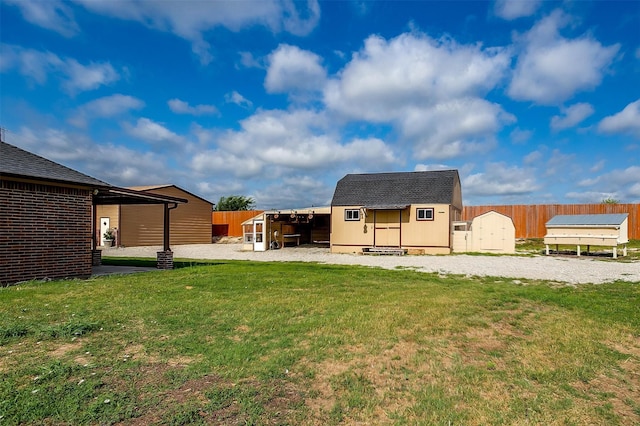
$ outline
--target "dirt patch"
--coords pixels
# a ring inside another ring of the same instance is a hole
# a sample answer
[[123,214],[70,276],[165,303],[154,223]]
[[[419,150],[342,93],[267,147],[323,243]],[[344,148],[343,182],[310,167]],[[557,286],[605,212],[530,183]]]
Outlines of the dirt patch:
[[587,382],[577,382],[573,384],[574,388],[588,395],[597,401],[605,400],[602,404],[607,403],[611,404],[613,412],[621,418],[621,424],[640,424],[640,415],[638,411],[640,392],[640,361],[630,359],[621,363],[621,373],[610,375],[612,376],[601,375]]
[[[67,357],[71,353],[80,351],[82,347],[83,343],[80,341],[75,341],[70,343],[65,343],[57,347],[49,352],[50,356],[57,359],[62,359]],[[90,360],[90,354],[83,353],[78,355],[73,358],[74,362],[80,365],[85,365],[89,364]]]
[[362,377],[365,382],[370,384],[377,402],[372,416],[382,422],[388,420],[387,412],[397,412],[410,407],[413,401],[407,389],[416,389],[420,385],[410,381],[409,376],[414,374],[417,369],[430,369],[430,365],[421,363],[417,358],[420,347],[416,342],[402,341],[391,347],[383,350],[377,354],[367,354],[366,348],[359,346],[352,347],[342,359],[331,359],[315,364],[303,360],[301,369],[312,367],[315,375],[310,384],[309,397],[305,399],[305,403],[311,412],[315,424],[324,424],[330,412],[347,391],[336,384],[342,378],[349,376]]

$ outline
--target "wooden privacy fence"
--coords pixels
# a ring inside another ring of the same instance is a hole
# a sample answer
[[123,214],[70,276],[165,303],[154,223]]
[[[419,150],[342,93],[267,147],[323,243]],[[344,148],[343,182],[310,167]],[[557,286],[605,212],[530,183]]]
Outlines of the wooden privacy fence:
[[557,215],[602,214],[629,213],[629,239],[640,239],[640,204],[550,204],[548,205],[508,205],[486,206],[464,206],[462,217],[464,221],[470,221],[475,217],[490,211],[495,211],[512,218],[516,229],[516,238],[543,238],[546,233],[545,223]]
[[[516,229],[516,238],[543,238],[546,233],[545,223],[556,215],[597,214],[629,213],[629,239],[640,239],[640,204],[549,204],[547,205],[507,205],[485,206],[465,206],[463,210],[462,219],[469,222],[475,217],[490,211],[495,211],[512,218]],[[243,235],[242,222],[264,212],[260,210],[253,211],[212,211],[213,236],[225,235],[238,237]]]
[[243,236],[243,231],[241,223],[264,212],[260,210],[254,210],[250,211],[212,211],[212,236],[222,236],[239,237]]

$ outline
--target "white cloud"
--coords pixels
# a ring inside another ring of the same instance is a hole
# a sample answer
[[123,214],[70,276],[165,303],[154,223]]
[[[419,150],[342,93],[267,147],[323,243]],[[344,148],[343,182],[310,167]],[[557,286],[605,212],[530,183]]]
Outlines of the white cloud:
[[132,136],[141,140],[152,143],[168,142],[175,143],[183,141],[182,137],[171,131],[164,126],[149,119],[144,117],[138,119],[135,126],[130,126],[132,125],[125,126],[125,130]]
[[86,127],[87,121],[93,118],[101,118],[114,117],[125,113],[131,110],[138,110],[143,108],[146,104],[141,100],[131,96],[119,94],[112,95],[96,99],[85,104],[79,107],[74,114],[69,120],[70,123],[78,127]]
[[640,176],[640,166],[631,166],[624,169],[614,169],[597,176],[592,177],[578,182],[578,185],[587,189],[581,192],[570,192],[567,197],[581,200],[585,202],[600,202],[606,198],[613,198],[619,200],[624,203],[635,203],[640,201],[640,184],[637,177]]
[[5,3],[14,5],[19,8],[24,19],[33,24],[56,32],[65,37],[71,37],[77,34],[80,30],[78,25],[75,21],[73,13],[70,7],[61,1],[57,0],[33,0],[29,1],[23,0],[5,0]]
[[526,155],[523,159],[523,163],[526,164],[533,164],[538,163],[542,160],[543,156],[542,152],[535,150],[537,151],[533,151]]
[[98,144],[81,134],[54,128],[45,128],[37,129],[22,127],[18,132],[9,136],[8,142],[22,148],[111,184],[122,186],[153,184],[167,181],[165,162],[162,156],[150,152],[139,152],[123,146],[110,143]]
[[550,124],[552,131],[557,131],[573,127],[579,124],[585,119],[593,114],[594,110],[593,106],[588,103],[578,103],[569,107],[561,108],[562,115],[553,116]]
[[496,0],[494,6],[494,13],[498,16],[506,20],[513,20],[518,18],[530,16],[536,12],[541,2],[540,0]]
[[191,2],[188,6],[181,2],[168,1],[140,0],[127,3],[125,8],[122,3],[109,0],[74,0],[92,12],[127,20],[137,21],[151,28],[172,33],[192,43],[192,50],[200,59],[203,64],[209,64],[213,59],[210,45],[205,38],[205,32],[220,25],[232,31],[239,31],[254,25],[261,25],[274,32],[285,31],[298,36],[305,36],[314,29],[320,19],[320,9],[317,0],[309,0],[305,3],[285,0],[266,0],[248,3],[232,1]]
[[558,31],[569,24],[570,18],[560,11],[556,11],[539,22],[527,33],[522,38],[524,48],[518,59],[512,80],[508,89],[508,95],[517,100],[530,100],[540,104],[556,104],[571,98],[579,91],[592,90],[600,84],[604,75],[620,48],[619,43],[606,47],[589,35],[570,40],[561,36]]
[[245,52],[239,52],[240,58],[240,64],[247,68],[255,68],[266,69],[266,65],[264,64],[264,60],[256,58],[252,52],[243,51]]
[[591,173],[596,173],[601,171],[604,167],[606,162],[604,161],[606,160],[600,160],[600,161],[594,164],[589,170]]
[[271,177],[293,170],[318,170],[329,167],[336,167],[341,164],[365,165],[371,169],[382,166],[392,164],[397,161],[390,147],[378,138],[357,139],[341,142],[324,113],[307,110],[287,111],[261,111],[241,122],[242,130],[229,132],[217,139],[217,148],[201,152],[195,155],[191,165],[196,172],[211,170],[224,171],[240,177],[251,177],[266,174]]
[[551,177],[559,175],[566,176],[576,170],[581,168],[578,164],[577,166],[575,159],[576,155],[572,153],[567,155],[558,149],[554,149],[545,165],[545,176]]
[[265,81],[265,87],[269,93],[284,93],[302,91],[319,91],[323,88],[326,78],[326,70],[321,66],[322,58],[314,53],[286,44],[282,44],[269,55],[268,64],[269,64]]
[[253,104],[250,100],[247,99],[238,92],[234,90],[230,93],[225,94],[225,101],[228,103],[232,103],[245,108],[250,108],[254,105]]
[[505,196],[529,194],[538,190],[540,185],[533,170],[520,168],[515,166],[508,166],[503,163],[494,163],[486,165],[484,172],[471,174],[462,179],[462,186],[464,189],[465,196]]
[[495,142],[494,134],[506,123],[515,121],[514,117],[504,112],[500,106],[478,98],[463,98],[441,103],[429,108],[408,110],[400,121],[403,135],[414,143],[414,154],[417,159],[444,159],[484,152],[493,147]]
[[451,158],[460,154],[483,151],[493,146],[495,133],[506,123],[514,121],[514,117],[504,112],[500,106],[481,99],[499,83],[509,65],[510,57],[508,50],[497,48],[482,48],[480,44],[460,45],[450,38],[436,40],[419,33],[406,33],[388,41],[378,36],[370,36],[363,47],[336,77],[328,82],[324,92],[324,101],[328,108],[346,119],[371,121],[377,123],[389,123],[398,127],[400,134],[414,145],[416,159],[424,160],[428,158],[439,159]]
[[628,133],[640,139],[640,99],[629,104],[621,111],[611,116],[606,117],[599,123],[598,128],[599,131],[605,133]]
[[485,95],[500,81],[509,65],[510,57],[505,49],[484,49],[479,45],[460,45],[448,38],[436,40],[422,34],[403,34],[388,41],[378,36],[370,36],[361,51],[354,54],[353,58],[339,74],[338,78],[330,81],[325,91],[325,102],[329,108],[354,118],[375,121],[388,121],[389,116],[396,117],[403,114],[403,109],[408,105],[413,107],[431,105],[454,98]]
[[13,68],[17,68],[20,73],[39,84],[45,84],[49,76],[54,75],[61,79],[61,85],[66,92],[73,94],[83,91],[94,90],[101,86],[110,84],[120,79],[119,74],[109,62],[92,62],[87,65],[81,64],[73,58],[62,58],[50,52],[44,52],[31,49],[26,49],[18,46],[2,44],[0,48],[0,70],[6,72]]
[[443,164],[416,164],[415,168],[414,166],[414,171],[431,171],[446,170],[450,170],[454,168]]
[[194,106],[191,106],[186,102],[179,99],[172,99],[167,102],[169,107],[171,111],[177,114],[188,114],[197,116],[215,114],[219,112],[216,107],[212,105],[204,105],[202,104]]
[[315,176],[294,174],[288,177],[283,178],[281,182],[271,184],[261,191],[257,192],[254,196],[258,204],[268,209],[278,209],[311,207],[311,203],[305,203],[305,200],[316,200],[314,205],[319,206],[329,205],[333,194],[333,188],[326,185]]
[[517,144],[524,144],[529,140],[530,140],[533,135],[533,131],[529,130],[519,129],[521,128],[515,128],[510,134],[510,136],[512,143]]
[[74,59],[67,59],[65,63],[65,73],[69,78],[62,84],[69,92],[93,90],[101,86],[117,81],[121,77],[109,63],[91,63],[87,65],[83,65],[79,63]]

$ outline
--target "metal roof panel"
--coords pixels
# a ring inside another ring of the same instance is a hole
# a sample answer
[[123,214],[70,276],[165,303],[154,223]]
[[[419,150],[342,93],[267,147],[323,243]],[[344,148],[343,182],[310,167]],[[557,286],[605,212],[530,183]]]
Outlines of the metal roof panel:
[[622,224],[628,216],[627,212],[622,214],[594,214],[572,215],[556,215],[546,223],[546,227],[561,226],[616,226]]

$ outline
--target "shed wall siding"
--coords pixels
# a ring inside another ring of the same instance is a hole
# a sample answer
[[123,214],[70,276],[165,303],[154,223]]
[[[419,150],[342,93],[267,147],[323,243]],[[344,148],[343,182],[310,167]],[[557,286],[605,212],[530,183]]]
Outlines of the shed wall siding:
[[[188,204],[179,204],[177,208],[170,210],[170,244],[202,244],[211,243],[211,218],[212,204],[185,192],[175,187],[167,187],[147,191],[152,193],[186,199],[188,200]],[[121,228],[121,244],[125,246],[138,246],[163,245],[164,205],[122,205],[120,222]]]
[[[450,205],[412,205],[407,211],[403,211],[403,221],[407,217],[402,229],[402,245],[405,247],[435,247],[450,248]],[[416,208],[434,208],[434,221],[418,221],[416,218]]]
[[0,180],[0,283],[5,284],[34,279],[73,277],[86,277],[91,275],[91,210],[92,198],[90,190]]

